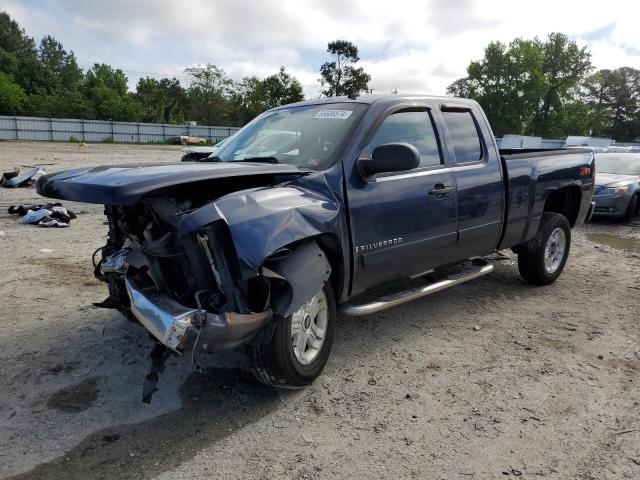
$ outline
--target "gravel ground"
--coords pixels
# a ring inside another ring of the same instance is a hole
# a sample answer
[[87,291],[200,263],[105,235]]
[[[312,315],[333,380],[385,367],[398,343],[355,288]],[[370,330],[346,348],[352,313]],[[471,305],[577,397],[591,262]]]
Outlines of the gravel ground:
[[[90,306],[106,297],[105,287],[93,278],[90,254],[101,245],[106,232],[101,206],[66,203],[79,216],[68,229],[44,229],[24,225],[6,213],[8,205],[41,201],[32,188],[0,190],[0,322],[0,477],[28,479],[147,478],[176,479],[207,478],[418,478],[441,479],[476,478],[640,479],[640,331],[640,226],[599,222],[574,230],[572,252],[564,273],[554,285],[534,289],[519,278],[514,255],[494,256],[494,274],[420,301],[362,319],[340,318],[331,358],[322,377],[312,386],[300,392],[278,392],[257,384],[245,370],[244,358],[239,353],[195,358],[206,368],[194,372],[191,358],[171,358],[151,406],[140,402],[151,342],[142,328],[112,312]],[[22,165],[43,165],[51,172],[82,165],[176,160],[180,154],[179,146],[91,145],[0,142],[0,172]]]

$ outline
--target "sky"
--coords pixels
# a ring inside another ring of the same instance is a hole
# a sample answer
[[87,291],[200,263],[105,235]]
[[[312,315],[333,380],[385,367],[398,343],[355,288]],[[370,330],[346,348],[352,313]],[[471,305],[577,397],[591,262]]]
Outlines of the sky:
[[598,69],[625,66],[640,68],[640,0],[541,0],[531,1],[509,0],[385,0],[181,0],[0,0],[0,11],[7,11],[37,42],[46,34],[52,35],[76,54],[79,64],[86,69],[96,62],[106,63],[126,71],[132,88],[141,76],[175,76],[185,82],[184,68],[209,63],[219,65],[234,79],[252,75],[262,77],[276,73],[281,64],[301,81],[307,98],[319,96],[319,66],[330,57],[326,52],[327,42],[337,39],[349,40],[358,46],[362,65],[372,78],[370,86],[378,94],[396,89],[402,93],[444,94],[448,85],[464,75],[470,61],[482,58],[484,49],[490,41],[508,42],[515,38],[545,37],[553,31],[562,32],[592,52],[592,64]]

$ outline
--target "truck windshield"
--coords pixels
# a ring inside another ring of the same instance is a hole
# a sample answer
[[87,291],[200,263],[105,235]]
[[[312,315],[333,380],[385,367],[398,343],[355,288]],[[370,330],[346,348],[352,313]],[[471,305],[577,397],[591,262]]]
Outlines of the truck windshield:
[[250,161],[288,164],[315,170],[324,170],[335,162],[340,148],[366,108],[364,104],[350,103],[330,104],[293,107],[268,112],[258,117],[239,131],[215,153],[216,159],[224,162],[243,161]]
[[604,154],[602,155],[596,155],[596,169],[597,173],[606,173],[624,175],[640,175],[640,155],[630,154],[622,154],[616,155]]

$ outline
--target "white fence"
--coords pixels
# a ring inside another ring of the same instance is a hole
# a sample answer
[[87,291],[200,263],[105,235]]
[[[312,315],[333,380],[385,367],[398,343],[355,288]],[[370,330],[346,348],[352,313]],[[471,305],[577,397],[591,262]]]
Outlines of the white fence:
[[94,120],[47,118],[12,116],[0,116],[0,140],[66,141],[73,140],[92,142],[106,141],[139,143],[156,142],[166,142],[171,136],[186,135],[193,135],[206,138],[213,144],[231,135],[237,131],[238,127],[206,126],[121,122]]

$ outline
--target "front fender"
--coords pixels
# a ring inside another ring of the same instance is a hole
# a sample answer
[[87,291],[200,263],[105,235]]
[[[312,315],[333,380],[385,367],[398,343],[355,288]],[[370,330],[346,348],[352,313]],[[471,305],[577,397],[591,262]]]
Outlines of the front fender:
[[282,247],[303,239],[317,236],[324,233],[335,233],[339,231],[338,224],[340,216],[340,207],[338,203],[323,195],[295,186],[283,186],[275,188],[241,192],[223,197],[216,203],[229,228],[235,246],[243,278],[249,278],[255,276],[265,259]]
[[340,225],[341,212],[340,203],[334,198],[325,182],[321,180],[314,182],[314,190],[295,184],[282,185],[269,188],[258,188],[231,193],[182,217],[178,225],[178,235],[182,236],[202,228],[218,220],[223,220],[228,227],[236,252],[242,278],[247,279],[255,277],[264,261],[280,248],[294,242],[327,233],[335,234],[342,243],[342,229]]

